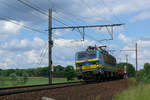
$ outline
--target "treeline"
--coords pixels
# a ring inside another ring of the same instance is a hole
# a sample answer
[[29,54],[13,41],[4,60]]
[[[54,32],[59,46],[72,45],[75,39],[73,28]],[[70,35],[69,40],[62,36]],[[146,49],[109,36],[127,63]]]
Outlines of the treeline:
[[[29,78],[30,77],[48,77],[48,69],[49,71],[48,67],[37,67],[39,68],[35,68],[21,69],[8,69],[4,70],[0,69],[0,76],[9,77],[12,73],[16,74],[16,75],[21,77],[25,75],[23,74],[27,74]],[[52,72],[54,77],[66,77],[67,74],[73,74],[74,77],[75,75],[75,71],[74,67],[70,65],[65,67],[64,67],[60,65],[56,65],[58,66],[54,66],[54,71]]]
[[[48,67],[39,67],[37,68],[20,69],[8,69],[4,70],[0,69],[0,77],[9,77],[13,74],[14,74],[19,77],[24,77],[28,76],[29,77],[48,77]],[[69,65],[65,67],[60,65],[56,65],[58,66],[54,66],[53,77],[65,77],[69,80],[74,79],[72,78],[76,76],[76,72],[73,66]],[[138,72],[138,78],[139,80],[148,81],[150,82],[150,63],[145,63],[143,69],[140,69]],[[135,77],[136,73],[135,68],[132,64],[126,63],[118,63],[117,66],[118,67],[124,68],[124,66],[127,66],[127,76],[130,77]]]
[[117,67],[122,68],[124,68],[126,65],[127,76],[130,77],[135,77],[136,73],[135,68],[132,64],[128,63],[119,63],[118,62]]
[[140,69],[138,72],[138,79],[143,81],[146,82],[150,82],[150,63],[145,63],[143,69]]
[[[138,70],[137,77],[139,81],[148,82],[150,82],[150,63],[145,63],[142,69]],[[116,65],[119,67],[124,68],[124,66],[127,66],[127,76],[130,77],[135,77],[136,75],[135,67],[131,64],[127,63],[120,63]]]

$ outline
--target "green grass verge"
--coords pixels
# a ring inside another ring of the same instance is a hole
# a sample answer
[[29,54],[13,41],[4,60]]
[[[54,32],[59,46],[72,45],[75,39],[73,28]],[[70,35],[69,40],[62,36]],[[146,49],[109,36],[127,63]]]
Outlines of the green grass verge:
[[[19,84],[19,83],[14,85],[9,77],[3,77],[2,81],[1,79],[0,82],[0,88],[5,87],[21,86],[30,85],[37,85],[44,84],[48,84],[48,78],[40,77],[29,77],[27,82],[25,83],[27,84]],[[52,82],[55,83],[60,83],[67,82],[66,78],[53,78]],[[75,78],[75,79],[71,81],[69,82],[77,81],[79,81]]]
[[[150,84],[142,83],[137,84],[139,85],[135,85],[135,84],[128,89],[122,92],[117,94],[114,98],[114,100],[150,100]],[[135,79],[133,78],[129,79],[132,80],[134,83],[135,81]]]

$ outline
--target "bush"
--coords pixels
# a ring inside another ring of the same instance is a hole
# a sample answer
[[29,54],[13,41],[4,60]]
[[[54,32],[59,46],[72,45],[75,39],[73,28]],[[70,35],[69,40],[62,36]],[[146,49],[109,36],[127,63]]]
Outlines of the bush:
[[67,81],[72,80],[73,80],[73,79],[75,76],[75,72],[74,67],[69,65],[69,67],[68,65],[65,69],[64,75],[67,79]]
[[135,77],[135,72],[136,74],[134,66],[132,64],[126,63],[119,63],[118,62],[117,67],[122,68],[124,68],[124,66],[127,66],[127,70],[126,68],[127,72],[128,77]]
[[11,73],[13,74],[10,74],[10,77],[12,82],[14,86],[18,84],[18,78],[16,74],[15,73]]
[[28,76],[30,76],[26,73],[23,73],[23,81],[24,85],[28,80]]
[[4,87],[5,85],[5,78],[1,76],[0,77],[0,87]]
[[138,84],[140,85],[130,87],[130,88],[120,93],[119,93],[116,95],[114,100],[150,100],[150,96],[149,93],[150,89],[150,85],[148,84]]
[[150,82],[150,64],[149,63],[145,63],[144,65],[144,69],[141,69],[138,73],[138,78],[143,81],[146,82]]

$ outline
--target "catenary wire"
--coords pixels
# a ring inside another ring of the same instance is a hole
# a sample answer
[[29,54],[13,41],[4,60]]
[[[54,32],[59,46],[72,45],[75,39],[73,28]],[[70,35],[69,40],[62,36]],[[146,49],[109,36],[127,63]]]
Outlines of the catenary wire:
[[6,18],[6,16],[3,17],[1,16],[0,15],[0,19],[11,23],[15,24],[19,26],[21,26],[29,30],[35,31],[39,33],[46,33],[46,31],[43,31],[36,29],[30,27],[17,22],[13,21],[15,19],[13,19],[9,17]]

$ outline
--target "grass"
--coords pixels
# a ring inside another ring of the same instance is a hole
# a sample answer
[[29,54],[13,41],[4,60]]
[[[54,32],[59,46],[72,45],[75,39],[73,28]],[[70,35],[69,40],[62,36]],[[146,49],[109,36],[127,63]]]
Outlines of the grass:
[[[48,78],[42,77],[29,77],[28,82],[27,80],[26,84],[18,84],[14,85],[9,77],[3,77],[3,78],[0,82],[0,88],[5,87],[19,86],[20,86],[24,85],[22,86],[27,85],[37,85],[44,84],[48,84]],[[52,82],[55,83],[60,83],[67,82],[66,78],[53,78]],[[74,80],[73,80],[69,82],[76,81],[77,81],[76,77]]]
[[[150,100],[150,84],[142,83],[137,84],[139,85],[135,85],[135,84],[128,89],[120,93],[119,93],[116,95],[114,100]],[[131,78],[133,79],[129,79],[132,80],[134,83],[135,81],[135,79]]]

